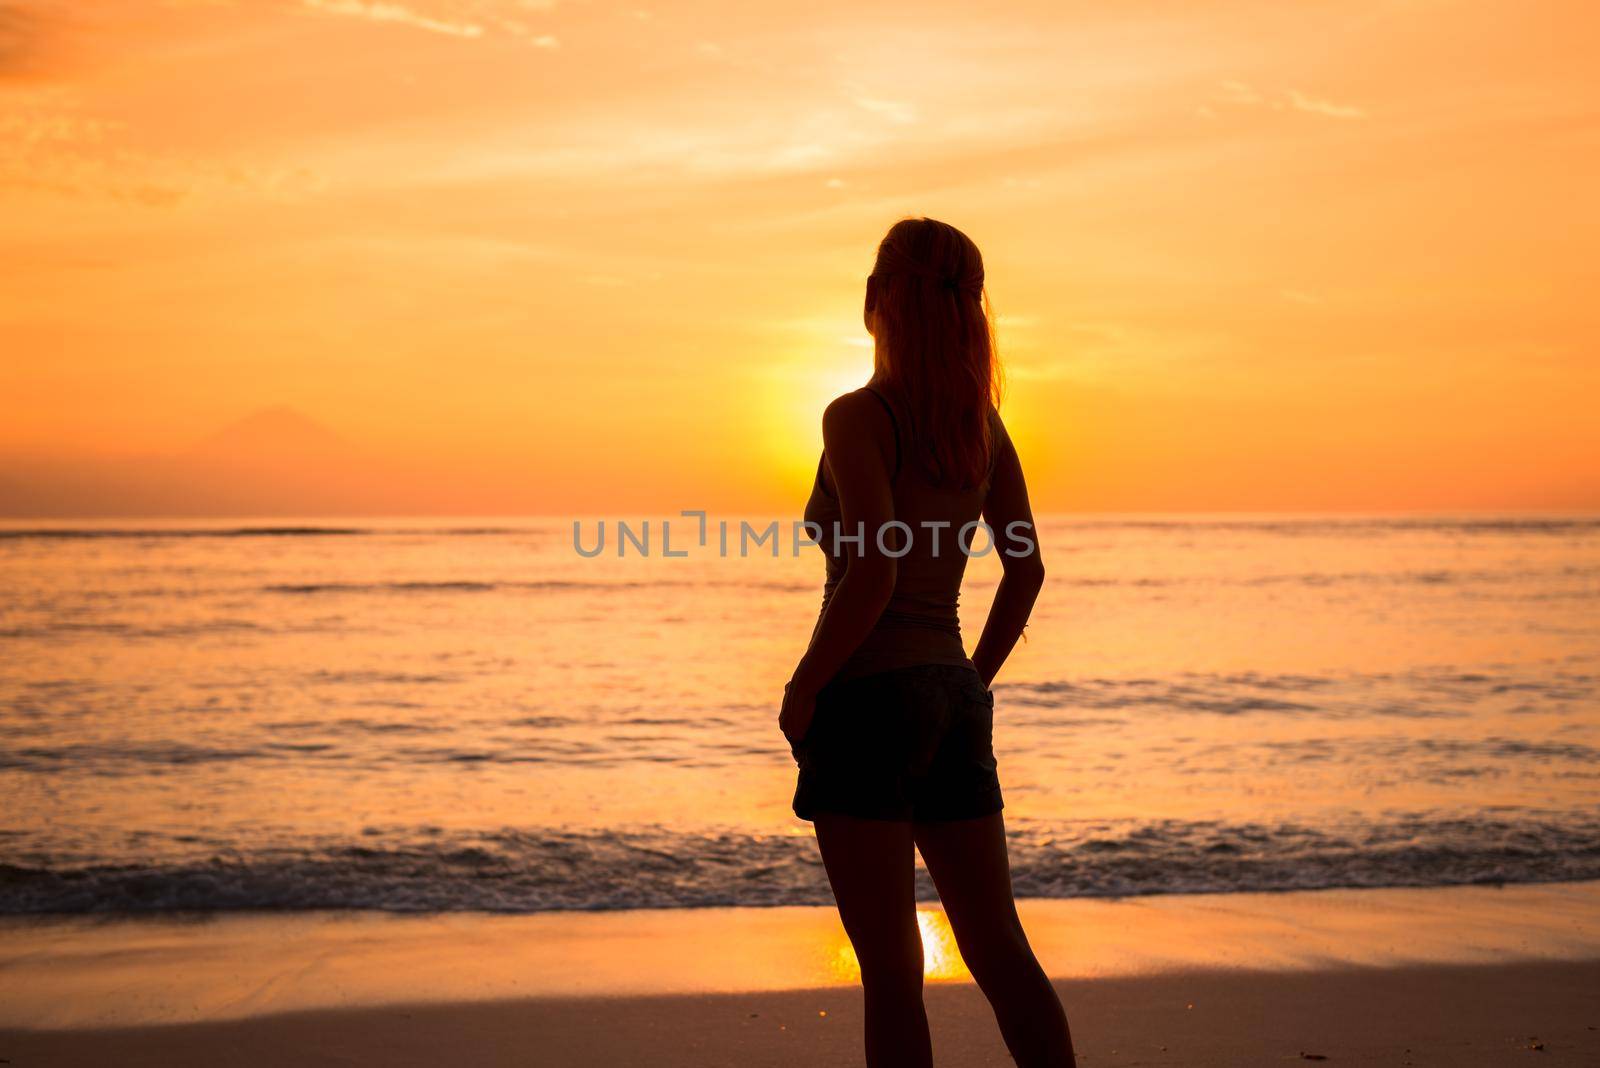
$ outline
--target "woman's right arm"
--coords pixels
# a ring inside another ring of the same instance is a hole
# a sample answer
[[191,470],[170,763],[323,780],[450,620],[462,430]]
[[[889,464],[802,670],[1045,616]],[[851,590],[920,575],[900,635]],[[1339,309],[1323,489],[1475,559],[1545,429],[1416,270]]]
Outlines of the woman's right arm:
[[[996,463],[982,516],[993,532],[1004,572],[972,660],[986,687],[990,686],[1023,632],[1045,577],[1026,485],[1017,453],[1002,423],[997,419]],[[1025,546],[1024,538],[1032,541],[1032,549],[1024,555],[1008,555],[1022,552]],[[1019,538],[1007,533],[1014,530]]]

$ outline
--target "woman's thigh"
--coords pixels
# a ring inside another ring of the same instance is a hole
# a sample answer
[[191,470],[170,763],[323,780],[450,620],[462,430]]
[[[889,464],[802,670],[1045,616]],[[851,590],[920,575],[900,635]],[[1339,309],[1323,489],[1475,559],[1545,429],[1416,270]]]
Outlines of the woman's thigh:
[[1014,902],[1002,812],[998,812],[975,819],[919,822],[914,825],[914,839],[937,890],[963,954],[970,960],[972,953],[1016,948],[1018,942],[1025,945]]
[[846,931],[864,968],[880,965],[910,965],[914,962],[919,978],[921,970],[921,942],[915,915],[915,865],[913,829],[909,821],[864,819],[833,813],[818,813],[814,821],[818,844]]

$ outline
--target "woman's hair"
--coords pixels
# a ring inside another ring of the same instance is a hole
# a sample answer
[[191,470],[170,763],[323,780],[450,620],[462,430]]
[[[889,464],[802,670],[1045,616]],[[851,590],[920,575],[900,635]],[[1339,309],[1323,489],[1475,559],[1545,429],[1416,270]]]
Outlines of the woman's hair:
[[973,241],[953,226],[928,218],[907,218],[896,223],[880,243],[872,273],[876,376],[898,397],[908,422],[908,452],[933,482],[973,489],[987,476],[994,444],[990,413],[1000,396],[1001,378],[981,254]]

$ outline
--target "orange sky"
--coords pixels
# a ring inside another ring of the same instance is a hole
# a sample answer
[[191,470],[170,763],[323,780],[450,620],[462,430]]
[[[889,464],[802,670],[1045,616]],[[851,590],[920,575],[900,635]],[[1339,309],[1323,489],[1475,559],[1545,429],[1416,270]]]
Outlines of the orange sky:
[[557,0],[118,0],[0,5],[0,493],[0,513],[110,509],[101,489],[57,476],[123,457],[177,452],[258,409],[288,405],[399,471],[415,510],[596,513],[688,507],[796,510],[815,463],[821,405],[868,373],[859,292],[877,239],[898,216],[926,213],[961,226],[984,248],[1011,385],[1006,407],[1042,510],[1600,508],[1600,305],[1594,300],[1600,256],[1600,81],[1592,64],[1598,17],[1583,3],[1041,3],[1028,5],[714,2],[643,6]]

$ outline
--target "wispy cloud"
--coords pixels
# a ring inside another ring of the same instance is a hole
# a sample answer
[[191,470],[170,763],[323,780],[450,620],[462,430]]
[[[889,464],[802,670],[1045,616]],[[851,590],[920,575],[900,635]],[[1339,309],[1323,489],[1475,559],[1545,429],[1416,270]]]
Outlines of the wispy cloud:
[[480,37],[485,29],[476,23],[451,21],[428,17],[401,5],[374,0],[302,0],[303,6],[326,14],[357,17],[379,22],[399,23],[434,32],[463,37]]
[[1265,102],[1265,98],[1257,90],[1246,84],[1235,81],[1223,81],[1221,85],[1221,91],[1218,95],[1218,100],[1225,103],[1242,104],[1259,104]]
[[554,0],[409,0],[405,3],[387,0],[300,0],[301,6],[325,14],[407,26],[430,32],[465,38],[479,38],[493,32],[524,39],[536,47],[549,49],[559,47],[559,38],[521,20],[526,14],[550,12],[556,5]]
[[0,138],[16,146],[36,146],[48,144],[92,144],[104,141],[109,134],[124,127],[123,123],[84,115],[70,108],[63,92],[41,91],[27,94],[15,94],[9,98],[8,109],[0,114]]
[[914,123],[917,119],[917,112],[914,106],[906,102],[868,97],[857,97],[854,102],[863,109],[897,123],[906,124]]
[[1357,107],[1337,104],[1323,99],[1308,96],[1296,90],[1290,89],[1289,96],[1292,106],[1298,110],[1340,119],[1363,119],[1367,117],[1365,111]]
[[48,88],[9,92],[0,119],[0,190],[32,190],[72,197],[97,197],[155,208],[173,207],[197,194],[217,198],[244,196],[254,200],[293,201],[322,190],[323,179],[305,167],[223,157],[195,156],[151,151],[138,145],[137,131],[124,121],[101,118],[85,112],[67,89]]
[[[1356,106],[1341,104],[1322,98],[1313,96],[1292,88],[1282,92],[1268,92],[1238,81],[1223,81],[1211,104],[1266,108],[1279,111],[1292,110],[1334,119],[1355,120],[1368,118],[1366,111]],[[1201,117],[1210,118],[1215,117],[1215,109],[1209,105],[1202,105],[1196,111]]]

